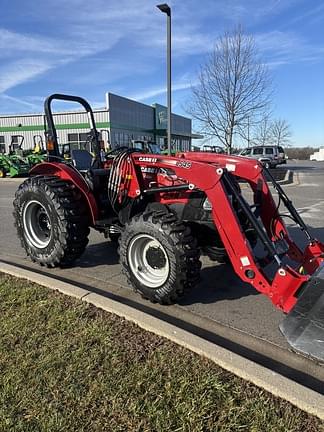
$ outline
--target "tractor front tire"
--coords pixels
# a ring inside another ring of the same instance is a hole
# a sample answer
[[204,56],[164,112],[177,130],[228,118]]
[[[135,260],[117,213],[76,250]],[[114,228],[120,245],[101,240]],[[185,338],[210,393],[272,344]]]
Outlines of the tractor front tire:
[[145,299],[162,304],[171,304],[176,302],[199,281],[200,270],[199,251],[196,240],[192,237],[190,229],[179,222],[173,214],[162,211],[150,211],[134,217],[127,223],[119,241],[119,249],[120,261],[124,273],[127,277],[128,281]]
[[21,241],[22,246],[33,261],[48,267],[64,267],[72,264],[84,251],[88,242],[89,226],[89,219],[86,205],[81,194],[71,182],[54,177],[47,177],[38,176],[26,179],[19,187],[15,195],[13,213],[18,236]]
[[2,168],[0,168],[0,178],[5,178],[6,176],[6,171]]

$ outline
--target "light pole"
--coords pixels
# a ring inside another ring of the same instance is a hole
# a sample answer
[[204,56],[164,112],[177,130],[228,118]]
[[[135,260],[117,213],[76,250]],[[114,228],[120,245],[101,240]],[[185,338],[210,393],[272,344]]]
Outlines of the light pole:
[[168,155],[171,156],[171,8],[166,4],[160,4],[156,6],[159,10],[167,15],[167,133],[168,151]]

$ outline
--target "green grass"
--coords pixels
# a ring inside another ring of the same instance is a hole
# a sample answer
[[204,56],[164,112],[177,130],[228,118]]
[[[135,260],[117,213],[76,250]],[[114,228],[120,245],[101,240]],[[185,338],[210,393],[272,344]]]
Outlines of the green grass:
[[314,432],[324,431],[323,424],[317,419],[301,411],[289,404],[224,371],[211,362],[196,355],[164,339],[144,331],[120,318],[68,297],[31,283],[0,274],[0,431],[111,431],[115,432],[142,431],[191,431],[269,431],[276,432],[283,431]]

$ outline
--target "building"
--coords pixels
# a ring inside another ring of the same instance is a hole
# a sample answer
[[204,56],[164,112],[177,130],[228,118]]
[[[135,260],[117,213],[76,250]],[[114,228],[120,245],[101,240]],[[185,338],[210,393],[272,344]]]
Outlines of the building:
[[310,160],[319,161],[324,161],[324,148],[319,148],[318,150],[311,155],[310,156]]
[[[141,140],[153,143],[165,148],[167,140],[167,108],[157,103],[151,106],[141,103],[110,93],[106,93],[106,108],[93,110],[97,127],[106,148],[113,148],[121,146],[129,146],[132,140]],[[0,152],[5,153],[9,152],[11,146],[12,150],[20,146],[24,149],[32,149],[34,145],[44,140],[45,118],[43,114],[0,115]],[[59,144],[68,144],[73,148],[88,148],[87,140],[89,127],[87,113],[78,110],[66,112],[58,112],[54,114]],[[172,113],[172,146],[174,150],[190,150],[193,137],[191,119]]]

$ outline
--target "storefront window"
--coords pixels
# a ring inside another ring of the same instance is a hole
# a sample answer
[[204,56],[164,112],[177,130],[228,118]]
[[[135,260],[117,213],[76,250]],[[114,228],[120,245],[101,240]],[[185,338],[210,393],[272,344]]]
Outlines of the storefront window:
[[5,138],[4,136],[0,136],[0,153],[3,154],[4,154],[6,150],[5,147]]
[[89,142],[88,144],[87,142],[89,134],[87,133],[69,133],[68,136],[68,143],[70,146],[70,150],[77,149],[88,150],[90,153],[92,150]]

